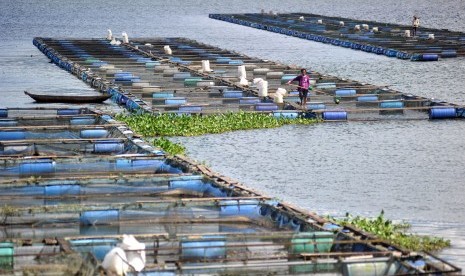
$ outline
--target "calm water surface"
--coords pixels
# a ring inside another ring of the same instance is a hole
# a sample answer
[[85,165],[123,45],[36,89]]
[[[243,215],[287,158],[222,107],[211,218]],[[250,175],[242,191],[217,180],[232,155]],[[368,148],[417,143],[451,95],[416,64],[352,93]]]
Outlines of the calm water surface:
[[[420,16],[423,26],[456,30],[465,32],[465,0],[437,1],[407,1],[386,0],[360,1],[356,0],[238,1],[164,1],[150,0],[122,1],[16,0],[0,0],[0,26],[2,33],[0,44],[0,105],[9,107],[36,106],[22,91],[91,91],[85,84],[54,65],[32,45],[32,38],[36,36],[84,38],[103,37],[109,27],[117,35],[126,30],[130,37],[178,36],[186,37],[253,56],[311,68],[320,72],[376,84],[385,84],[401,91],[464,104],[465,59],[461,58],[429,63],[408,62],[284,36],[209,19],[207,13],[258,12],[262,9],[280,12],[306,12],[398,23],[409,24],[413,14]],[[299,205],[322,214],[342,215],[346,212],[374,216],[384,209],[388,218],[413,222],[415,232],[444,236],[452,240],[453,247],[442,252],[442,256],[465,268],[465,229],[464,154],[465,121],[384,121],[365,123],[357,122],[284,127],[279,129],[239,132],[190,138],[176,138],[187,146],[191,157],[205,161],[215,169],[267,194]]]

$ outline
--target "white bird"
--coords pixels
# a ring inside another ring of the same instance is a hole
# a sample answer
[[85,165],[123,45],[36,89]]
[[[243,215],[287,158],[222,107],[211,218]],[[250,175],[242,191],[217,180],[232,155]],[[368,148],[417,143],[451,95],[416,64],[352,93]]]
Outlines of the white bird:
[[112,32],[109,28],[107,31],[107,40],[112,40]]
[[300,21],[304,21],[305,20],[304,16],[300,16],[299,19]]
[[115,38],[114,36],[111,40],[110,44],[112,45],[116,45],[117,43],[116,39]]

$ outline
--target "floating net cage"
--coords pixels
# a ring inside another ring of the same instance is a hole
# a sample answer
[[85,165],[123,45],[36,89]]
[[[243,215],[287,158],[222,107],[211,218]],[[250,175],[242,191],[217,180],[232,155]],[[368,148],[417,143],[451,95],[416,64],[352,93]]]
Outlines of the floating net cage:
[[[0,127],[0,136],[9,131],[25,132],[26,139],[0,141],[2,147],[33,147],[35,155],[25,150],[17,156],[0,156],[0,265],[0,274],[19,274],[98,275],[104,256],[120,244],[126,234],[132,234],[143,246],[143,250],[129,250],[126,254],[145,255],[144,273],[151,275],[205,274],[238,274],[261,275],[265,272],[284,274],[299,274],[322,273],[341,275],[379,274],[386,275],[432,272],[456,272],[460,270],[444,261],[425,253],[408,252],[353,228],[339,226],[243,187],[241,184],[214,173],[203,166],[179,157],[168,157],[128,135],[128,129],[107,117],[86,114],[83,119],[81,108],[77,114],[56,117],[56,111],[45,110],[52,115],[35,115],[31,118],[12,117],[23,125]],[[122,152],[95,152],[95,146],[102,140],[111,143],[123,143]],[[39,125],[49,119],[61,122],[56,124]],[[68,124],[78,116],[82,124]],[[133,270],[130,275],[139,275]]]

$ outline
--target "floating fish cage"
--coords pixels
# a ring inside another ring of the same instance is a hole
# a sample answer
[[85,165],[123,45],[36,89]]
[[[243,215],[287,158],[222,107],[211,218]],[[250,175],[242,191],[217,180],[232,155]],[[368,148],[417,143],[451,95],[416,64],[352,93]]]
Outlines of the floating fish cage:
[[[293,110],[298,113],[297,117],[318,118],[322,119],[329,118],[334,122],[334,117],[324,116],[321,106],[315,109],[308,106],[304,110],[299,104],[300,100],[293,87],[287,84],[300,74],[300,69],[243,55],[183,38],[134,39],[129,44],[113,45],[108,40],[69,40],[34,38],[34,44],[60,67],[72,73],[90,85],[105,93],[111,94],[114,101],[132,111],[145,112],[184,114],[209,114],[233,112],[258,112],[273,115],[277,112],[281,114],[283,110]],[[429,115],[431,107],[436,104],[428,98],[409,95],[387,88],[321,74],[308,69],[312,85],[308,101],[322,102],[327,109],[336,109],[347,112],[347,116],[338,116],[337,119],[349,120],[402,119],[435,119],[440,117]],[[385,112],[379,101],[402,100],[405,111],[398,112],[402,117],[392,116],[393,110]],[[89,58],[103,62],[90,66],[88,62]],[[284,89],[288,92],[280,97],[276,94],[279,89]],[[455,118],[462,118],[461,106]],[[145,66],[149,60],[153,62],[153,66]],[[452,104],[442,103],[446,107]],[[167,46],[171,52],[165,51]]]
[[[37,110],[33,110],[36,114],[30,117],[8,113],[5,117],[19,124],[0,127],[0,144],[4,155],[0,157],[0,273],[9,274],[27,273],[44,274],[49,270],[59,275],[81,274],[94,276],[107,268],[108,260],[117,253],[123,254],[131,266],[126,272],[135,274],[140,271],[150,275],[241,273],[261,275],[265,270],[287,274],[328,273],[347,275],[357,275],[363,271],[374,272],[414,274],[426,272],[455,272],[460,270],[444,261],[424,253],[409,252],[348,226],[340,226],[316,215],[267,197],[182,156],[168,157],[142,140],[133,137],[132,131],[109,116],[88,112],[57,115],[57,110],[47,110],[42,116]],[[292,110],[275,110],[272,103],[254,103],[261,108],[268,109],[275,116],[293,118],[299,114]],[[138,247],[124,245],[129,234],[135,236]],[[435,110],[431,116],[446,117],[448,110]],[[245,96],[233,90],[226,90],[230,98]],[[326,113],[333,119],[340,115]],[[14,150],[17,154],[9,155],[4,153]],[[21,147],[33,149],[20,151]]]
[[0,156],[29,156],[92,155],[140,154],[150,152],[153,154],[163,154],[162,152],[154,148],[140,139],[133,139],[134,133],[123,124],[119,123],[109,116],[105,115],[100,116],[94,113],[89,113],[85,115],[69,115],[51,116],[47,114],[52,113],[57,114],[57,109],[54,112],[22,109],[25,113],[32,112],[37,113],[33,116],[15,116],[14,113],[10,113],[8,119],[0,119]]
[[418,28],[418,36],[410,37],[411,26],[368,21],[303,13],[257,14],[249,13],[247,14],[209,14],[210,18],[254,28],[323,43],[385,56],[414,61],[436,61],[440,58],[451,58],[465,55],[464,33],[454,32],[444,29]]

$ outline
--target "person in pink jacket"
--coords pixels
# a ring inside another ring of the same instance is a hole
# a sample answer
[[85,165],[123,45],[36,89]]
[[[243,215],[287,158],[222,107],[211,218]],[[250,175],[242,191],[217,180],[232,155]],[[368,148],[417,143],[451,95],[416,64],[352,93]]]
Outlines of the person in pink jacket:
[[307,98],[310,86],[310,78],[307,74],[307,70],[303,68],[300,70],[302,74],[287,82],[289,83],[286,84],[291,84],[292,82],[297,81],[299,82],[298,87],[300,101],[301,107],[305,109],[307,104]]

